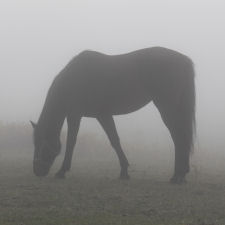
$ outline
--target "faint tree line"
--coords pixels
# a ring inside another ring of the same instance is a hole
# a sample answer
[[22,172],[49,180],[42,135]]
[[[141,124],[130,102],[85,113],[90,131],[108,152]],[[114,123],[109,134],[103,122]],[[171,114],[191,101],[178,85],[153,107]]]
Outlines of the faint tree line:
[[[0,121],[0,155],[9,154],[14,154],[16,155],[24,153],[33,153],[34,146],[33,145],[33,129],[29,123],[5,123]],[[109,148],[110,146],[106,137],[103,138],[90,131],[86,131],[81,133],[80,132],[78,139],[76,147],[76,152],[80,157],[84,156],[85,159],[88,154],[88,158],[95,157],[95,154],[102,152],[104,154],[101,156],[106,156],[110,153],[104,148]],[[66,131],[67,130],[63,129],[61,134],[62,150],[63,151],[65,150],[66,136]]]
[[32,144],[32,129],[30,126],[30,124],[20,123],[6,123],[0,122],[0,151],[2,152],[15,150],[22,151],[20,150],[25,150],[31,148]]

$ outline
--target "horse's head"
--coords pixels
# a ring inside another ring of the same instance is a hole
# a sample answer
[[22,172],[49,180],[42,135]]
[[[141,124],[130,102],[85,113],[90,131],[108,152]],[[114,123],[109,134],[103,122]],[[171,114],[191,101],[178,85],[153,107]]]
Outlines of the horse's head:
[[35,123],[31,122],[32,125],[34,130],[33,134],[34,140],[34,149],[33,168],[34,174],[37,176],[46,176],[48,173],[56,157],[60,152],[61,147],[60,138],[46,138],[41,135],[40,132],[37,132],[37,126]]

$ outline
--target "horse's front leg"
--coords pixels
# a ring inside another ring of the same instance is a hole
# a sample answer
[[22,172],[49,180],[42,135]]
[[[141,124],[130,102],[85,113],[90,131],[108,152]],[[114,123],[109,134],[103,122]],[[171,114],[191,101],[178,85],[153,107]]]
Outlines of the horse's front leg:
[[71,168],[71,164],[74,147],[76,143],[77,136],[80,124],[81,117],[76,117],[78,116],[70,115],[72,116],[67,116],[67,122],[68,126],[67,135],[66,150],[64,158],[63,163],[60,169],[56,174],[55,177],[58,178],[63,178],[65,177],[65,173]]

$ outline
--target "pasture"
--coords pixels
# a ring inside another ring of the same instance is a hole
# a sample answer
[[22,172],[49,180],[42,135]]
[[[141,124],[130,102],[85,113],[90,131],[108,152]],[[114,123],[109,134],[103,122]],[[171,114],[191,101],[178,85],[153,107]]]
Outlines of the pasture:
[[[172,172],[172,160],[171,151],[163,155],[159,148],[156,152],[140,150],[140,154],[127,152],[131,163],[129,170],[131,177],[130,181],[122,181],[118,179],[119,171],[119,165],[112,149],[104,149],[103,158],[99,157],[101,149],[96,150],[85,155],[79,144],[73,162],[72,170],[64,180],[55,179],[54,174],[60,166],[63,154],[61,154],[55,163],[48,177],[40,178],[34,176],[32,170],[32,153],[22,152],[16,156],[1,154],[0,161],[0,225],[115,225],[225,225],[225,167],[223,158],[208,162],[205,157],[196,167],[192,165],[191,172],[187,177],[188,183],[180,185],[172,185],[167,181]],[[100,144],[100,148],[106,147]]]

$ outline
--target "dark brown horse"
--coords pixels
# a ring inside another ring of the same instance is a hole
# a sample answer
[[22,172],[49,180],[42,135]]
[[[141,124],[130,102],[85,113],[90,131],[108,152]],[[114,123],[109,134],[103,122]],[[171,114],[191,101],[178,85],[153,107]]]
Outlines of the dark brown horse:
[[154,47],[152,48],[138,50],[127,54],[111,56],[92,51],[85,51],[73,58],[54,80],[48,92],[46,100],[41,114],[37,124],[32,122],[34,129],[34,144],[35,148],[33,165],[34,173],[38,176],[44,176],[48,174],[49,170],[60,150],[60,134],[64,120],[67,119],[68,128],[65,158],[64,159],[61,169],[57,172],[56,177],[63,178],[66,172],[70,169],[72,156],[80,123],[81,117],[93,117],[97,119],[106,133],[119,159],[121,170],[120,177],[124,179],[129,178],[127,169],[129,165],[128,161],[121,147],[115,124],[112,116],[130,113],[141,108],[150,102],[153,101],[158,109],[165,124],[169,130],[175,146],[175,172],[170,182],[179,183],[183,181],[187,172],[189,171],[189,157],[193,143],[193,132],[195,124],[195,92],[193,63],[188,57],[175,51],[160,47]]

